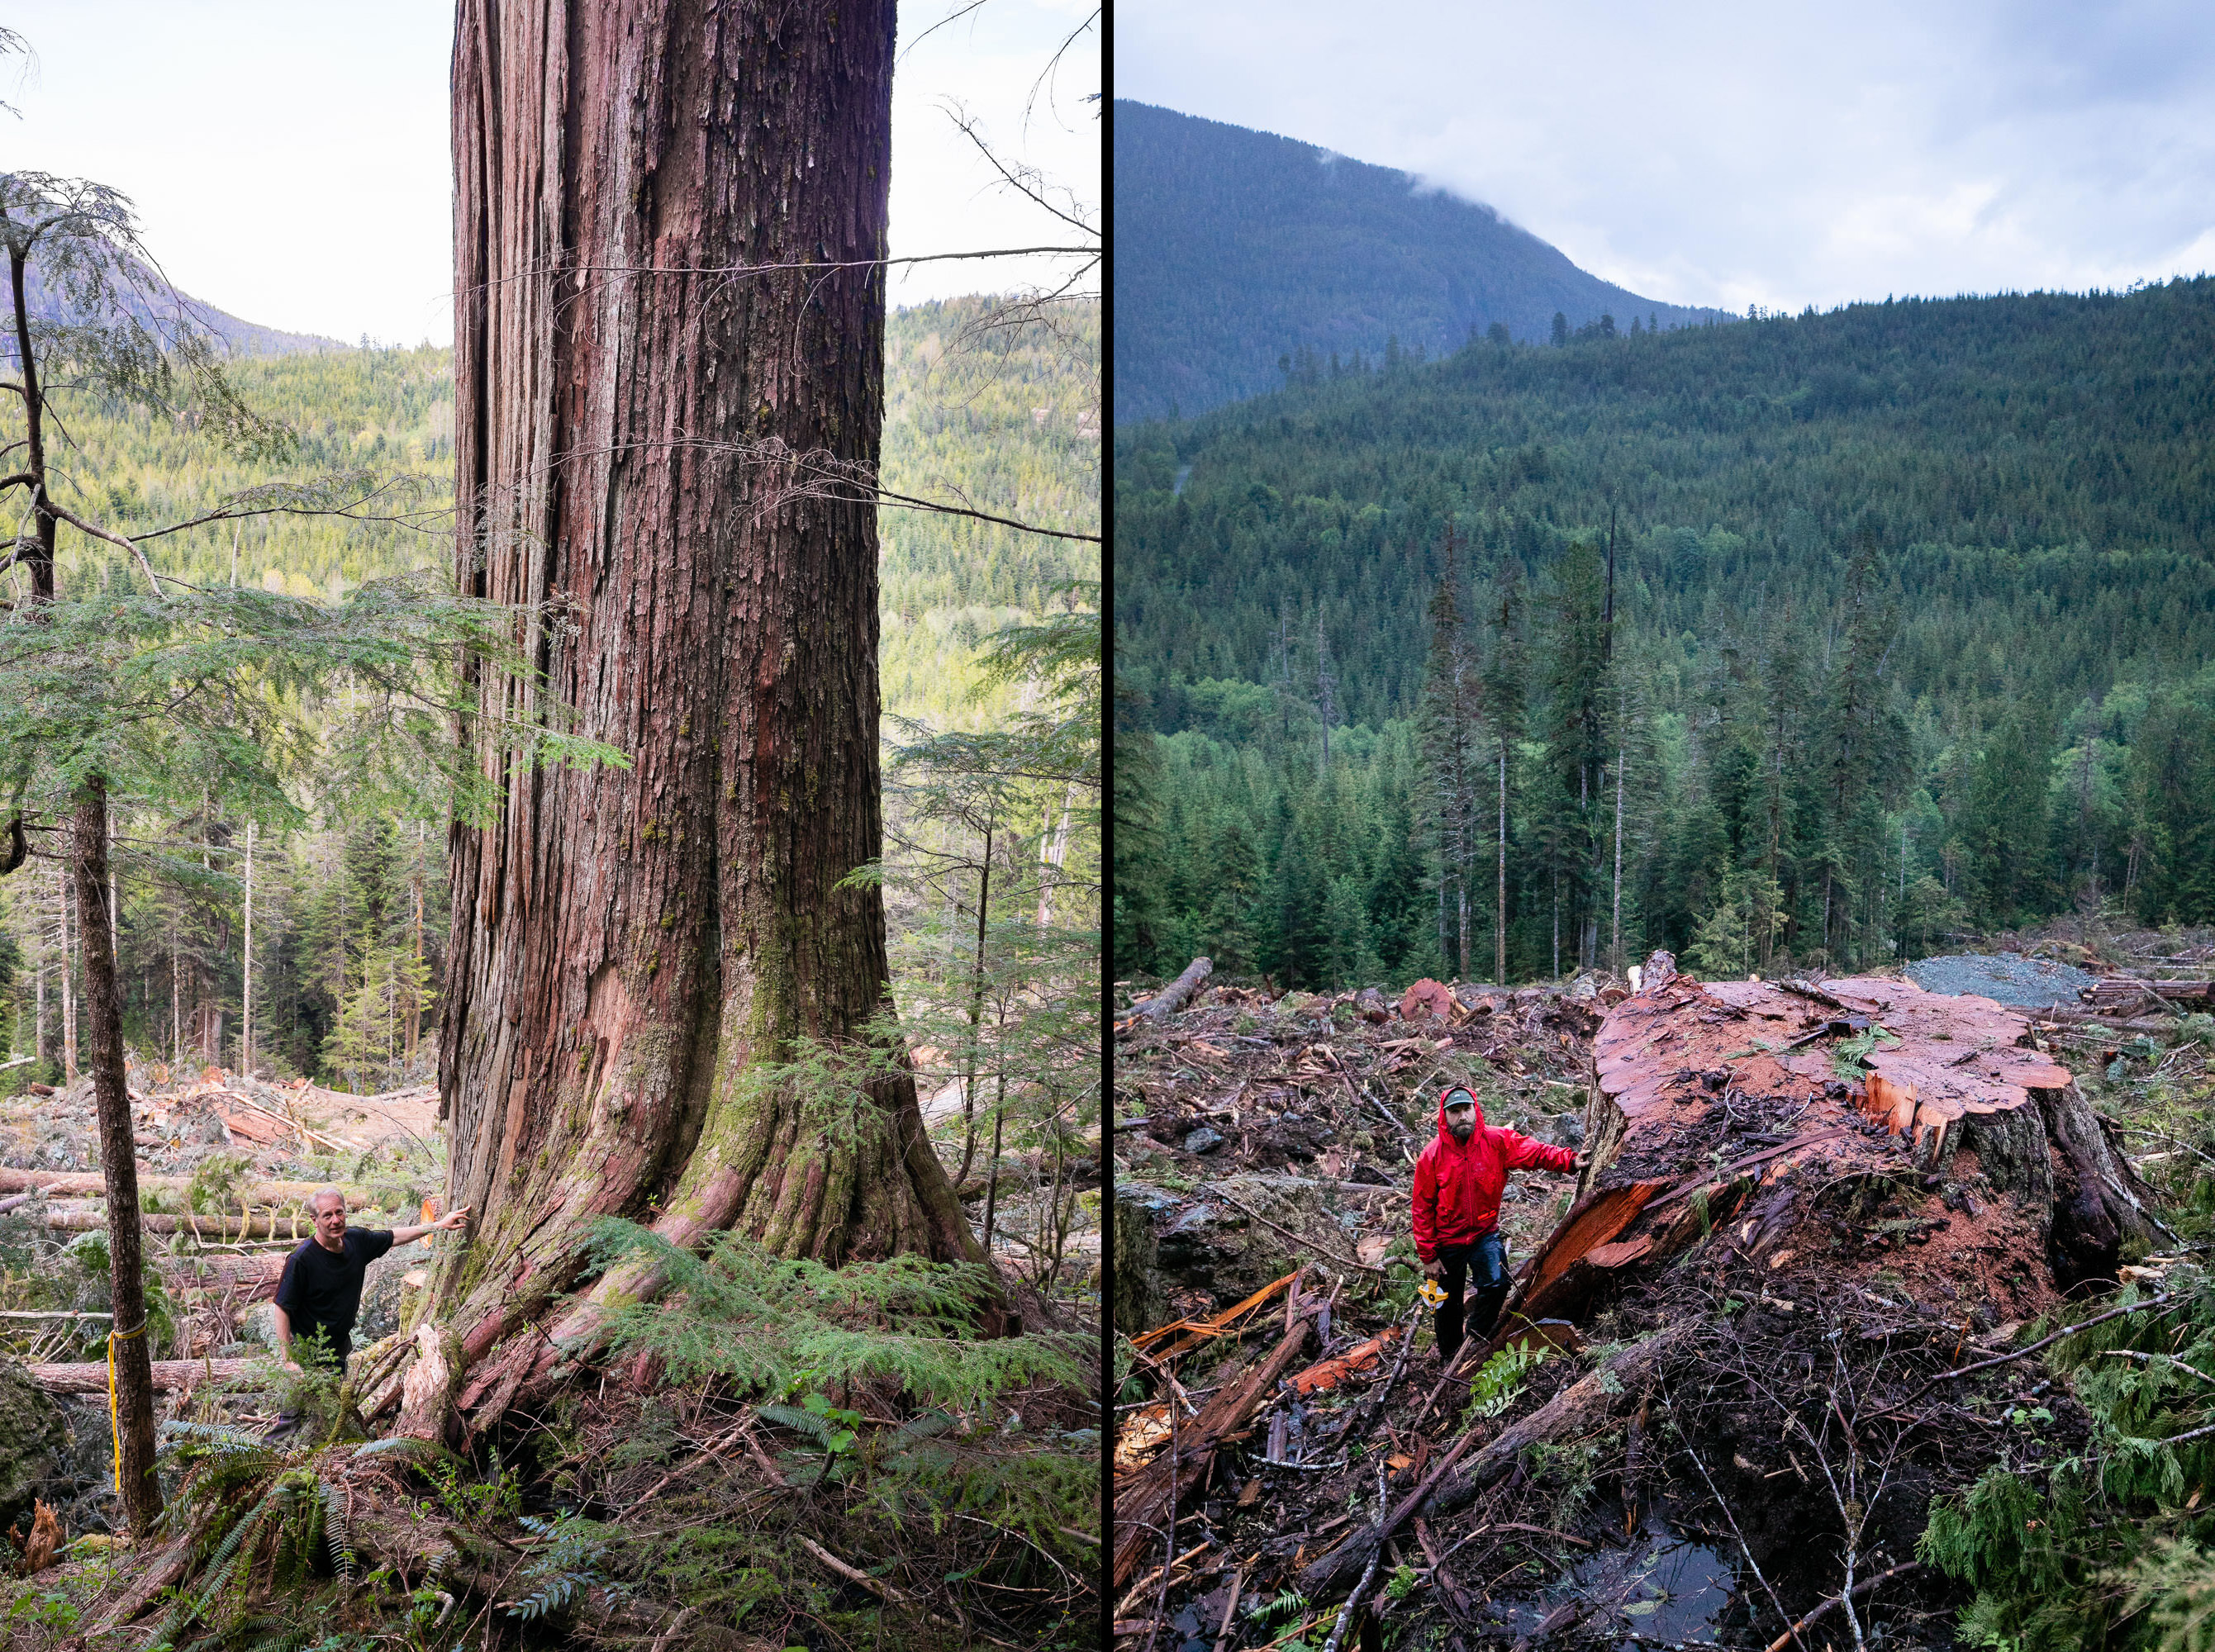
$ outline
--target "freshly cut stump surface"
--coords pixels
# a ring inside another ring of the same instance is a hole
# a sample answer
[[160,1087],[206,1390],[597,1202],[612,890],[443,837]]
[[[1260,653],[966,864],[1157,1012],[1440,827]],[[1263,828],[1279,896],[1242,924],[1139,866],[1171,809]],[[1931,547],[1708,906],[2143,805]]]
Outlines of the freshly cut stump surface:
[[1942,1312],[2028,1319],[2082,1280],[2111,1276],[2124,1245],[2155,1246],[2162,1235],[2137,1181],[2067,1070],[2039,1049],[2028,1020],[1984,997],[1930,994],[1905,981],[1862,976],[1808,983],[1698,982],[1657,952],[1646,966],[1642,989],[1611,1008],[1594,1040],[1595,1084],[1585,1121],[1593,1159],[1574,1208],[1523,1270],[1494,1347],[1539,1319],[1573,1318],[1605,1278],[1638,1264],[1649,1270],[1715,1231],[1719,1247],[1764,1263],[1780,1291],[1804,1271],[1898,1293]]

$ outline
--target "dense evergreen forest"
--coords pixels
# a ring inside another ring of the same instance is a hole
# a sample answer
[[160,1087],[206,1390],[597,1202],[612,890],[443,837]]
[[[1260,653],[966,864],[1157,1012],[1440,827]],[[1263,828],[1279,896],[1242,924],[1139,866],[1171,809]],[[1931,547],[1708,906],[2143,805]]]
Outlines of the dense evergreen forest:
[[1304,987],[1429,974],[1531,977],[1670,946],[1710,972],[1866,965],[2072,909],[2183,924],[2215,919],[2215,288],[2205,278],[2120,293],[1874,303],[1737,324],[1525,345],[1477,340],[1442,361],[1298,365],[1284,390],[1192,420],[1118,434],[1116,968],[1172,972],[1193,954]]
[[1406,173],[1331,154],[1308,144],[1120,99],[1114,108],[1118,244],[1115,422],[1198,414],[1226,401],[1279,388],[1295,362],[1382,360],[1388,352],[1436,357],[1494,327],[1518,340],[1545,340],[1554,328],[1674,327],[1715,319],[1717,313],[1647,299],[1581,270],[1560,251],[1481,205],[1446,193]]
[[[446,795],[428,784],[414,799],[310,798],[313,829],[273,838],[210,809],[134,818],[118,835],[120,947],[127,1038],[145,1058],[235,1065],[245,1061],[247,896],[252,884],[252,1061],[279,1074],[305,1074],[340,1087],[370,1092],[428,1075],[437,1044],[437,994],[447,933]],[[454,427],[451,351],[363,349],[238,360],[230,371],[244,400],[300,435],[292,474],[373,474],[381,488],[353,516],[280,515],[209,525],[150,542],[164,571],[203,584],[242,584],[327,602],[367,580],[448,566]],[[895,492],[1047,524],[1098,530],[1097,310],[1083,306],[1017,326],[991,300],[930,303],[892,315],[887,327],[886,486]],[[1097,580],[1096,550],[1077,541],[1036,538],[966,517],[887,508],[882,512],[881,681],[894,743],[949,731],[1001,728],[1040,701],[1034,675],[991,676],[995,636],[1069,606],[1071,583]],[[126,530],[187,517],[273,474],[138,408],[74,417],[69,472]],[[0,1020],[15,1053],[37,1053],[37,1076],[74,1079],[83,1054],[81,960],[68,878],[45,860],[0,886]],[[943,888],[889,889],[902,956],[930,976],[953,915]],[[1096,853],[1087,808],[1066,809],[1058,790],[1053,817],[1020,841],[1035,860],[1043,832],[1048,873],[1080,877]],[[906,782],[889,799],[893,826],[928,846],[948,841],[943,829],[915,823]],[[62,566],[68,578],[107,561],[65,531]],[[1092,934],[1088,903],[1065,896],[1063,921]],[[1009,896],[1027,887],[1034,921],[1040,896],[1034,877],[1002,880]],[[1003,860],[1019,841],[1002,834]]]

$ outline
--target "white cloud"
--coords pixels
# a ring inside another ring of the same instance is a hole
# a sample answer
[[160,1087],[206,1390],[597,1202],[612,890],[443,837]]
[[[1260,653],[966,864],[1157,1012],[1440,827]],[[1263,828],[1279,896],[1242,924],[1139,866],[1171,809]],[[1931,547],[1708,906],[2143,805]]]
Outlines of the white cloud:
[[[1089,28],[1042,83],[1048,59],[1091,12],[1080,0],[990,0],[979,9],[904,49],[895,81],[892,233],[896,252],[917,254],[1015,247],[1083,244],[1069,226],[1009,188],[955,125],[950,112],[964,111],[1001,158],[1034,168],[1050,186],[1046,198],[1056,206],[1095,223],[1101,198],[1101,125],[1083,95],[1101,90],[1099,31]],[[894,270],[890,291],[895,303],[1053,282],[1073,268],[1067,260],[1031,259],[911,266]],[[902,40],[912,40],[956,8],[959,0],[911,0],[902,9]]]
[[[259,0],[18,0],[7,21],[37,52],[36,73],[18,82],[19,59],[0,59],[0,96],[23,111],[21,121],[0,114],[5,164],[100,180],[133,197],[150,244],[180,287],[229,312],[280,329],[401,343],[451,340],[451,193],[448,96],[452,0],[386,0],[373,8]],[[962,99],[1001,146],[1098,202],[1098,127],[1077,95],[1100,89],[1096,29],[1064,62],[1056,97],[1023,125],[1024,99],[1052,50],[1090,11],[1082,0],[991,0],[977,14],[925,40],[895,71],[892,245],[895,254],[1047,242],[1052,219],[985,187],[984,165],[933,105],[945,96]],[[894,302],[1007,287],[1046,273],[1035,266],[963,263],[894,272]],[[903,0],[903,41],[946,15],[954,0]]]
[[1896,294],[2114,285],[2199,267],[2215,200],[2215,38],[2202,9],[2169,1],[2078,11],[2013,0],[1942,6],[1886,0],[1850,8],[1782,9],[1738,0],[1693,9],[1571,1],[1546,8],[1415,0],[1381,13],[1312,0],[1128,0],[1118,9],[1118,95],[1304,139],[1422,177],[1494,206],[1596,273],[1661,300],[1789,309]]

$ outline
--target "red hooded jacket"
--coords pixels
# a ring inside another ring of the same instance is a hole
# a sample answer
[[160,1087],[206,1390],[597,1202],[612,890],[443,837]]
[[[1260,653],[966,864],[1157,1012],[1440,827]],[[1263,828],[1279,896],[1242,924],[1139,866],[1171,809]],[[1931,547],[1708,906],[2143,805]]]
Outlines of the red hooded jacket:
[[1538,1141],[1511,1129],[1487,1126],[1481,1104],[1476,1108],[1475,1130],[1466,1145],[1455,1141],[1445,1123],[1445,1094],[1440,1095],[1438,1132],[1420,1154],[1414,1171],[1413,1231],[1420,1257],[1426,1264],[1434,1260],[1439,1245],[1469,1244],[1495,1230],[1506,1177],[1510,1171],[1533,1168],[1568,1172],[1575,1167],[1573,1151]]

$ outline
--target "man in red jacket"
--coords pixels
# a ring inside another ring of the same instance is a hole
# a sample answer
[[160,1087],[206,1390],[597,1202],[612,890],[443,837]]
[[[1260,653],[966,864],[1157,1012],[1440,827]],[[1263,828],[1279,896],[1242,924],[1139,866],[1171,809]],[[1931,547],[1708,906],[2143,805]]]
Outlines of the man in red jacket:
[[1497,1227],[1500,1199],[1508,1172],[1532,1168],[1566,1172],[1582,1168],[1581,1156],[1505,1129],[1486,1126],[1474,1095],[1465,1087],[1455,1086],[1442,1093],[1438,1135],[1425,1147],[1415,1165],[1412,1207],[1414,1238],[1427,1277],[1442,1282],[1446,1296],[1434,1315],[1440,1364],[1450,1362],[1463,1343],[1464,1282],[1474,1289],[1470,1317],[1478,1337],[1489,1335],[1506,1294],[1505,1248]]

